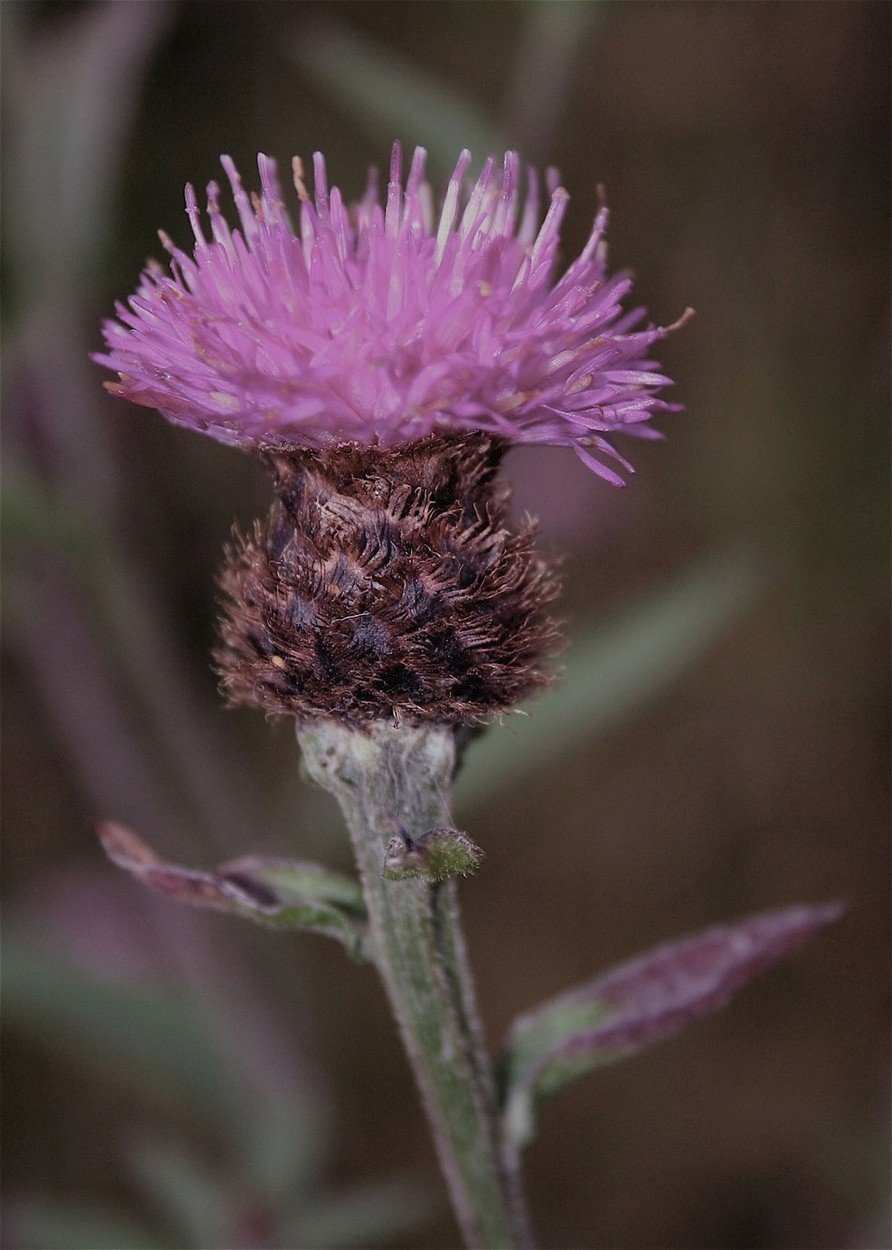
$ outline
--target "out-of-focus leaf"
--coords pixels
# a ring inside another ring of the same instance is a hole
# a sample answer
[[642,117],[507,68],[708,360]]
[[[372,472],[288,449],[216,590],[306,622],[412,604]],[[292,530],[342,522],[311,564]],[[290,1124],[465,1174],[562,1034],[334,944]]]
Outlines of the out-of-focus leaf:
[[48,288],[68,285],[94,263],[109,234],[115,206],[113,189],[122,147],[152,53],[169,26],[176,6],[158,0],[154,3],[108,0],[101,4],[84,6],[35,36],[25,22],[7,23],[11,38],[3,67],[9,117],[8,174],[18,193],[10,201],[7,241],[19,281],[29,278],[28,294],[45,294]]
[[342,942],[354,958],[367,958],[365,912],[360,886],[341,875],[314,863],[249,857],[231,861],[210,872],[188,869],[162,861],[134,832],[119,823],[107,822],[99,827],[99,835],[110,860],[150,888],[193,906],[235,914],[276,928],[301,929],[333,937]]
[[41,1198],[25,1202],[11,1204],[7,1212],[7,1236],[14,1236],[14,1245],[20,1250],[173,1250],[155,1236],[124,1216],[96,1207]]
[[[349,109],[376,140],[417,139],[428,151],[432,167],[441,174],[450,173],[462,148],[469,148],[478,160],[505,150],[508,145],[498,127],[489,121],[461,95],[340,21],[326,16],[303,21],[293,43],[293,53],[303,73],[328,90],[340,108]],[[407,122],[411,123],[412,135],[405,135]]]
[[564,674],[558,686],[529,706],[529,717],[513,717],[471,745],[456,784],[456,803],[460,810],[492,799],[517,784],[534,770],[548,767],[588,738],[612,729],[671,685],[753,601],[761,586],[753,561],[745,555],[731,554],[702,562],[669,586],[605,625],[576,629],[565,659]]
[[70,1055],[75,1061],[99,1067],[105,1076],[110,1071],[144,1097],[159,1097],[209,1123],[238,1154],[246,1180],[260,1191],[292,1196],[312,1182],[319,1165],[320,1141],[319,1110],[301,1089],[285,1090],[277,1101],[255,1085],[240,1066],[234,1066],[211,1030],[210,1023],[189,999],[157,988],[140,988],[88,974],[80,967],[29,945],[15,934],[3,935],[3,994],[7,1026],[24,1030]]
[[503,110],[510,133],[522,142],[524,158],[536,162],[546,157],[557,135],[564,103],[571,86],[574,66],[584,51],[591,52],[584,44],[590,28],[602,20],[608,7],[602,0],[563,0],[558,5],[551,0],[534,0],[524,6],[524,19]]
[[160,1210],[167,1214],[184,1239],[180,1244],[201,1247],[218,1244],[219,1237],[226,1225],[230,1200],[223,1182],[177,1146],[144,1140],[137,1143],[130,1152],[131,1165],[142,1186]]
[[317,1111],[308,1098],[295,1097],[291,1100],[269,1101],[259,1108],[241,1142],[240,1158],[246,1179],[258,1190],[269,1196],[273,1205],[280,1207],[290,1204],[307,1192],[318,1188],[326,1147]]
[[411,1230],[436,1213],[436,1197],[420,1182],[407,1177],[342,1189],[318,1201],[302,1213],[288,1243],[310,1247],[325,1247],[329,1250],[365,1246],[394,1238]]
[[88,518],[78,514],[73,507],[59,501],[35,475],[25,469],[4,473],[0,498],[0,516],[3,532],[16,541],[27,540],[38,543],[56,551],[63,551],[80,565],[90,555],[92,568],[98,555],[95,531],[91,530]]
[[8,932],[3,943],[3,997],[7,1023],[33,1032],[44,1041],[72,1049],[79,1060],[114,1069],[141,1092],[159,1094],[229,1130],[238,1111],[230,1074],[204,1020],[188,1001],[159,989],[138,988],[92,977],[74,965],[38,950]]
[[544,1004],[516,1021],[509,1034],[499,1065],[506,1136],[516,1150],[532,1139],[538,1106],[578,1075],[627,1056],[680,1030],[686,1023],[722,1007],[740,989],[781,957],[786,956],[843,914],[843,905],[833,903],[821,906],[802,906],[761,914],[727,926],[719,926],[660,947]]

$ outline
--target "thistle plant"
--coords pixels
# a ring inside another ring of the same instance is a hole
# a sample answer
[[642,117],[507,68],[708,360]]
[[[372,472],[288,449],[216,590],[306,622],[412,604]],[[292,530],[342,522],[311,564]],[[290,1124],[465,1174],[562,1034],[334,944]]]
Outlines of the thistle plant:
[[624,1056],[722,1004],[746,981],[838,915],[835,905],[772,913],[676,942],[560,996],[517,1021],[494,1064],[487,1052],[459,918],[458,881],[479,868],[483,853],[450,816],[450,788],[468,738],[553,679],[545,662],[560,642],[550,612],[559,588],[554,570],[536,549],[533,522],[512,523],[501,461],[506,448],[523,443],[570,447],[593,473],[618,486],[632,467],[614,444],[615,435],[659,438],[652,419],[679,407],[660,397],[670,383],[650,354],[670,330],[625,307],[632,281],[607,269],[603,203],[582,253],[557,277],[560,228],[569,197],[551,174],[541,210],[539,178],[509,151],[500,170],[490,158],[474,184],[466,182],[471,155],[462,152],[438,210],[425,176],[425,152],[416,148],[404,182],[399,144],[382,198],[373,173],[361,202],[348,209],[317,154],[311,196],[300,160],[293,161],[295,230],[273,160],[259,157],[260,194],[247,195],[231,159],[223,158],[240,226],[229,227],[215,182],[207,189],[207,225],[191,186],[185,194],[195,244],[190,255],[162,234],[170,268],[150,263],[135,294],[103,328],[107,351],[94,358],[117,374],[110,391],[257,457],[270,472],[276,499],[267,518],[233,539],[221,572],[222,612],[215,661],[225,699],[294,720],[305,773],[339,802],[352,840],[359,882],[315,864],[247,857],[206,873],[164,863],[130,830],[108,823],[101,832],[110,857],[146,884],[189,903],[240,914],[262,923],[332,935],[382,976],[414,1074],[459,1224],[469,1247],[529,1246],[533,1239],[521,1183],[520,1156],[544,1100],[585,1070]]

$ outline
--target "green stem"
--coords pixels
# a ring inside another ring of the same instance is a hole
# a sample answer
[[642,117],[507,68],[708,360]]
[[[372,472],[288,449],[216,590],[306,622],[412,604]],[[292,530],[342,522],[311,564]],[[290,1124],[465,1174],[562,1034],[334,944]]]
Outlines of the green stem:
[[316,722],[298,731],[306,772],[338,799],[350,831],[370,918],[372,948],[410,1059],[459,1223],[468,1246],[489,1249],[530,1247],[531,1236],[515,1158],[505,1147],[499,1125],[490,1063],[485,1051],[460,922],[455,881],[389,880],[382,875],[385,847],[393,835],[403,832],[414,838],[451,822],[447,806],[456,762],[453,732],[445,727],[407,727],[377,721],[367,730],[352,730],[335,722]]

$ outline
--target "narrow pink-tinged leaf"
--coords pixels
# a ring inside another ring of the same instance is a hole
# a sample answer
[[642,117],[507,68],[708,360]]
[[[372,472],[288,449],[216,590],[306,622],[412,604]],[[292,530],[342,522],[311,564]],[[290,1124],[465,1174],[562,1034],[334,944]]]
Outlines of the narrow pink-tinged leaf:
[[831,903],[820,906],[801,906],[754,916],[730,925],[718,926],[660,947],[554,999],[514,1022],[501,1059],[506,1134],[517,1149],[532,1139],[538,1105],[577,1076],[593,1068],[621,1059],[678,1031],[690,1021],[723,1007],[738,990],[783,956],[791,953],[844,913],[843,904]]
[[192,906],[236,914],[276,928],[308,930],[334,937],[343,942],[354,957],[365,958],[365,910],[360,887],[348,878],[313,863],[261,857],[247,857],[228,862],[211,871],[189,869],[162,860],[131,829],[115,822],[104,822],[97,831],[106,852],[111,861],[150,888]]

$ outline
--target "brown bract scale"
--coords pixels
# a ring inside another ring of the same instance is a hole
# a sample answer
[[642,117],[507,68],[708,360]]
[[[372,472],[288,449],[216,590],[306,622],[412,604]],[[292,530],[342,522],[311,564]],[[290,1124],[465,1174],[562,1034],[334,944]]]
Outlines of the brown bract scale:
[[534,525],[529,520],[512,530],[507,518],[509,487],[496,476],[504,445],[490,437],[473,433],[433,437],[389,449],[348,444],[323,450],[269,451],[263,457],[274,475],[277,499],[266,522],[257,524],[251,536],[237,535],[222,572],[223,610],[216,661],[223,691],[231,704],[247,704],[304,721],[323,718],[355,724],[373,720],[475,724],[514,706],[521,698],[550,680],[541,667],[544,657],[557,649],[558,635],[546,612],[558,591],[556,576],[534,547]]

